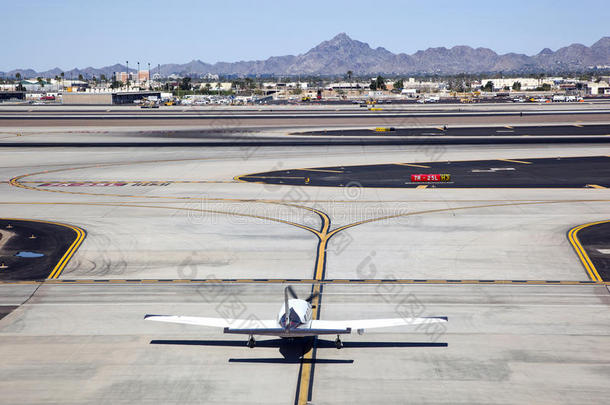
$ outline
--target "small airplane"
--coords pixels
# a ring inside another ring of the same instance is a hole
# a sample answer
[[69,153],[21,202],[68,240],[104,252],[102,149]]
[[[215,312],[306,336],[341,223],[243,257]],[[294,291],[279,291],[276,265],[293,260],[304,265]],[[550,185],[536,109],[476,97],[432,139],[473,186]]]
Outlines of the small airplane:
[[401,326],[407,326],[431,323],[448,322],[448,317],[434,317],[373,319],[351,320],[340,320],[336,321],[312,319],[313,308],[311,303],[320,293],[314,293],[304,300],[299,298],[291,286],[286,286],[284,293],[284,303],[279,312],[277,319],[268,320],[250,319],[234,319],[182,316],[164,315],[145,315],[144,320],[224,328],[224,333],[249,335],[248,347],[254,348],[256,343],[254,337],[256,335],[276,336],[283,338],[301,338],[322,335],[337,335],[335,345],[337,349],[344,347],[340,338],[341,334],[349,334],[355,329],[361,336],[366,329]]

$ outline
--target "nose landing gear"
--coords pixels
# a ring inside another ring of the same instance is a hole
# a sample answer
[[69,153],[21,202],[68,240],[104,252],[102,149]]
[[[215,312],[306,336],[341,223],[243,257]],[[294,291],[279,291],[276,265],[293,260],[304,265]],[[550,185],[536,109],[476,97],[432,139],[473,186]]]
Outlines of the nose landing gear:
[[335,341],[335,345],[337,349],[341,349],[343,346],[343,344],[341,340],[339,335],[337,335],[337,337]]

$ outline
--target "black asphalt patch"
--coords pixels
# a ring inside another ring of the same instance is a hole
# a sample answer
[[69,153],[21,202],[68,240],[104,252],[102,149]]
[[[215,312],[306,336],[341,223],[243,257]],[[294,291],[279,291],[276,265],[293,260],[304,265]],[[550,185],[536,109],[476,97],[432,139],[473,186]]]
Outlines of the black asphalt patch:
[[[598,186],[610,188],[610,157],[598,156],[592,157],[550,158],[538,159],[492,160],[448,162],[401,163],[349,166],[339,166],[281,170],[239,176],[239,180],[261,183],[306,186],[357,187],[412,188],[421,185],[440,188],[446,187],[455,188],[577,188]],[[411,174],[449,174],[451,178],[449,182],[411,182]]]
[[19,306],[0,306],[0,320],[9,314]]
[[610,281],[610,222],[609,222],[588,226],[583,228],[578,231],[577,237],[603,281]]
[[[65,253],[76,238],[76,232],[69,228],[60,225],[22,220],[10,220],[0,219],[0,229],[4,231],[3,237],[8,238],[0,249],[0,265],[4,264],[5,268],[0,268],[0,280],[39,280],[47,278]],[[43,253],[42,257],[17,257],[17,253],[24,252]]]
[[[534,125],[532,126],[464,127],[446,127],[402,128],[394,128],[390,131],[382,132],[375,131],[375,128],[367,129],[346,129],[313,131],[293,133],[295,135],[336,136],[352,136],[361,137],[372,136],[395,137],[407,137],[411,138],[416,137],[445,136],[457,136],[474,137],[479,136],[490,137],[523,136],[573,136],[596,135],[610,135],[610,125]],[[384,127],[383,124],[378,127]]]

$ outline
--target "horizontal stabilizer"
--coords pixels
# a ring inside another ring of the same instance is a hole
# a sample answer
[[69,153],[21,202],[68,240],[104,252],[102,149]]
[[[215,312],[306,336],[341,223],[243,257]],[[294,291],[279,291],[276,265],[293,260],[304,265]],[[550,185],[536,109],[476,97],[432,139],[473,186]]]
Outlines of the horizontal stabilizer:
[[342,334],[351,334],[351,328],[339,329],[322,329],[300,328],[289,329],[279,328],[247,328],[243,329],[225,328],[223,333],[236,334],[256,335],[285,336],[301,337],[322,335],[327,334],[337,335]]

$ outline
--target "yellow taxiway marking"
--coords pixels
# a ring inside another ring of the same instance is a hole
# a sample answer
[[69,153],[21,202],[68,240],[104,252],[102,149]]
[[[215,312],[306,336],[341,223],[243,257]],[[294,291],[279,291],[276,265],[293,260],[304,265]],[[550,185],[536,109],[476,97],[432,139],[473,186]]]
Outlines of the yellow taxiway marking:
[[532,164],[532,162],[523,161],[519,160],[507,159],[499,159],[497,160],[502,161],[514,163],[528,164]]
[[442,127],[435,127],[435,129],[442,131],[446,130]]
[[[300,168],[298,169],[290,169],[293,170],[308,171],[317,172],[321,172],[338,173],[343,173],[343,171],[339,170],[321,169],[312,169],[304,168]],[[255,175],[254,177],[256,177]]]
[[575,124],[573,126],[578,127],[582,127],[584,126],[579,124]]
[[75,239],[54,267],[47,279],[57,279],[61,274],[66,265],[82,243],[86,234],[84,230],[76,226],[66,224],[57,222],[41,220],[10,218],[1,218],[2,220],[15,221],[34,222],[50,224],[68,228],[74,231],[76,235]]
[[592,281],[601,282],[603,281],[594,265],[593,264],[578,238],[578,233],[581,229],[595,225],[606,223],[610,222],[610,220],[604,220],[585,224],[572,228],[568,233],[568,238],[586,270],[589,276]]
[[601,189],[605,189],[606,187],[594,184],[588,184],[584,187],[590,188]]
[[306,177],[294,176],[267,176],[249,175],[247,176],[241,176],[242,179],[254,178],[255,179],[303,179]]
[[511,129],[513,129],[513,127],[509,125],[505,125],[504,128]]
[[[324,273],[326,261],[326,253],[328,241],[334,234],[329,234],[330,222],[330,217],[325,213],[319,210],[315,210],[322,220],[320,231],[315,233],[319,240],[315,267],[314,280],[319,284],[314,284],[312,293],[317,294],[311,301],[312,307],[312,319],[319,319],[320,298],[321,288],[320,284],[324,279]],[[313,366],[315,347],[303,355],[300,369],[299,386],[296,403],[299,405],[305,405],[309,402],[311,394],[310,389],[311,380],[313,376]]]
[[427,185],[419,185],[415,188],[418,189],[425,189],[429,186]]
[[407,163],[394,163],[396,165],[407,166],[414,167],[425,168],[429,168],[431,167],[426,165],[422,165]]

